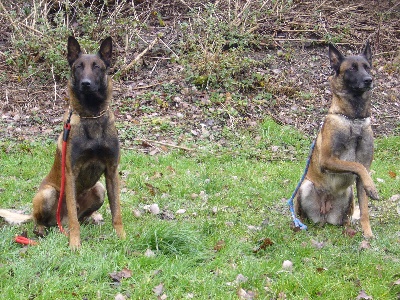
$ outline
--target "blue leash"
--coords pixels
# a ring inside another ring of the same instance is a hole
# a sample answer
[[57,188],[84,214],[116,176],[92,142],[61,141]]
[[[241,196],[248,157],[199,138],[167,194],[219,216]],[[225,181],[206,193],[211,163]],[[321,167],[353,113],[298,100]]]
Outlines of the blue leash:
[[299,228],[302,230],[307,230],[307,226],[304,224],[296,217],[294,209],[294,205],[293,201],[299,189],[305,178],[308,171],[311,160],[311,158],[316,142],[316,138],[311,145],[310,148],[309,153],[304,172],[293,193],[292,194],[291,198],[289,199],[287,203],[289,206],[290,211],[294,224],[294,226]]

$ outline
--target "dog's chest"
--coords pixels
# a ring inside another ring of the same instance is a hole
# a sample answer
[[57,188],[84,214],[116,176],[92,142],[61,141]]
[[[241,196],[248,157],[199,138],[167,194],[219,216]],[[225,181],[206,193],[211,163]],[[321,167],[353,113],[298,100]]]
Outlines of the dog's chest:
[[370,153],[372,154],[373,146],[372,136],[370,132],[370,118],[362,119],[351,120],[347,119],[343,120],[340,127],[338,131],[334,136],[333,149],[333,153],[338,156],[339,159],[347,161],[356,161],[363,162]]
[[84,165],[90,162],[93,164],[104,164],[104,162],[116,161],[118,159],[119,151],[119,143],[116,129],[114,125],[106,120],[104,122],[91,120],[87,122],[82,122],[76,130],[76,133],[71,136],[71,156],[73,164]]

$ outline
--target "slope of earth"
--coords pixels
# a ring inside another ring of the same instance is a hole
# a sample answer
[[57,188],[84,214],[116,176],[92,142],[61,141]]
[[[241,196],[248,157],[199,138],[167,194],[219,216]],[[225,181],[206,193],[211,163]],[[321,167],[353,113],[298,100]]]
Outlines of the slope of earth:
[[[392,1],[369,1],[370,10],[366,9],[365,2],[330,1],[298,3],[284,15],[261,18],[254,30],[258,36],[257,47],[249,47],[244,56],[260,63],[250,72],[264,78],[249,92],[233,86],[229,88],[202,88],[187,79],[186,66],[170,58],[175,55],[173,50],[180,33],[175,24],[187,20],[189,8],[184,6],[168,6],[162,1],[154,3],[165,16],[172,9],[171,15],[162,26],[155,25],[151,18],[147,18],[147,27],[140,32],[142,39],[134,50],[120,47],[121,40],[116,37],[115,55],[124,57],[128,62],[143,55],[125,76],[117,76],[120,64],[110,71],[115,77],[113,109],[115,113],[124,147],[146,147],[149,140],[167,144],[182,145],[193,145],[200,141],[211,141],[228,147],[227,132],[236,133],[243,129],[250,132],[268,116],[279,123],[294,126],[306,134],[313,135],[318,129],[320,123],[330,104],[331,94],[327,79],[331,72],[327,52],[327,41],[322,34],[325,29],[331,35],[340,35],[346,37],[339,42],[337,47],[347,54],[359,52],[367,39],[371,40],[374,54],[373,58],[375,87],[373,91],[373,128],[376,136],[399,134],[400,128],[400,105],[399,76],[400,54],[398,49],[399,35],[399,4]],[[0,30],[5,33],[0,39],[1,96],[0,109],[0,140],[11,140],[28,141],[38,138],[55,139],[61,130],[62,115],[67,108],[66,81],[55,77],[43,83],[35,79],[36,73],[22,77],[10,61],[10,56],[18,54],[12,46],[13,30],[6,8],[1,14]],[[151,10],[145,6],[148,1],[139,1],[136,7],[145,16],[151,15]],[[390,18],[382,21],[382,11],[390,11]],[[151,43],[161,32],[163,36],[150,48]],[[309,14],[311,9],[319,9],[319,15]]]

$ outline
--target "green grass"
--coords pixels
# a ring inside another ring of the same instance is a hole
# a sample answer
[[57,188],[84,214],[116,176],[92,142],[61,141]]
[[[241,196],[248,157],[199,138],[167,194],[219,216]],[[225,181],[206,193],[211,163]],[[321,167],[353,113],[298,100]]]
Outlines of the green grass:
[[[26,229],[32,238],[33,223],[15,227],[0,222],[0,290],[3,299],[113,299],[118,292],[132,299],[157,299],[153,288],[162,283],[169,299],[237,299],[239,289],[255,292],[258,299],[295,299],[355,299],[361,290],[375,299],[396,299],[400,292],[400,285],[392,285],[400,277],[399,216],[396,210],[397,203],[387,200],[394,194],[399,193],[400,187],[399,177],[393,178],[393,172],[399,174],[399,137],[380,138],[376,142],[376,158],[373,164],[373,178],[377,185],[382,200],[371,202],[373,213],[371,220],[376,239],[372,240],[369,249],[359,250],[362,239],[358,224],[353,226],[358,232],[353,238],[343,234],[343,228],[334,226],[321,227],[310,225],[307,232],[293,232],[289,226],[291,221],[284,198],[289,197],[303,171],[306,152],[309,141],[289,127],[281,127],[268,120],[260,128],[260,132],[269,132],[257,146],[259,151],[267,150],[270,145],[293,145],[295,161],[293,155],[270,162],[267,158],[249,156],[244,145],[250,145],[253,140],[250,136],[241,137],[240,153],[209,147],[192,154],[177,151],[162,155],[152,156],[124,150],[121,159],[122,189],[121,198],[127,237],[125,241],[118,240],[111,226],[108,204],[100,210],[105,218],[105,225],[82,225],[82,249],[75,253],[69,251],[67,238],[54,229],[37,246],[24,248],[13,242],[13,237]],[[32,198],[41,180],[51,166],[54,148],[54,143],[13,144],[4,142],[0,146],[0,207],[30,210]],[[170,221],[145,212],[144,207],[156,202],[164,214],[173,214],[176,218]],[[132,276],[114,283],[109,274],[125,269],[132,270]],[[254,251],[264,239],[269,239],[273,244],[261,251]],[[281,270],[284,259],[293,262],[293,271]],[[236,278],[240,273],[247,278],[244,282],[237,282]],[[138,218],[132,214],[136,208],[143,214]],[[186,209],[185,214],[176,214],[177,209]],[[154,256],[145,255],[147,248],[153,252]],[[315,247],[316,242],[320,242],[323,248]],[[385,181],[377,183],[377,177]]]

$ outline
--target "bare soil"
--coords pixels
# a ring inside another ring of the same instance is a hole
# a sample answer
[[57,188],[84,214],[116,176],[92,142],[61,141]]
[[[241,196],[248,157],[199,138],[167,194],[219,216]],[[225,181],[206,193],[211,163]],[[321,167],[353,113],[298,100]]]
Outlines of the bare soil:
[[[253,128],[268,116],[283,124],[294,126],[306,134],[314,134],[329,106],[331,97],[327,79],[331,73],[327,53],[327,44],[320,31],[314,32],[309,10],[321,9],[320,21],[333,28],[349,28],[347,41],[336,46],[346,54],[359,52],[367,38],[371,41],[373,49],[373,73],[374,79],[372,125],[376,136],[399,134],[400,128],[400,101],[399,78],[400,53],[398,47],[400,38],[399,15],[399,1],[323,1],[319,3],[298,3],[292,13],[260,22],[257,31],[265,40],[260,41],[259,47],[248,51],[247,56],[261,61],[266,57],[270,58],[269,63],[253,71],[270,75],[272,99],[261,99],[257,97],[263,90],[244,93],[239,91],[201,90],[185,80],[183,66],[169,61],[167,52],[161,45],[147,52],[138,66],[122,79],[114,83],[114,109],[119,125],[124,147],[146,146],[145,140],[177,145],[194,144],[199,140],[208,140],[216,142],[223,138],[223,130],[241,131]],[[39,138],[55,139],[61,130],[62,115],[67,108],[66,82],[50,81],[42,84],[32,77],[23,80],[11,65],[6,62],[8,53],[11,47],[12,27],[2,13],[0,23],[0,67],[2,71],[0,97],[0,140],[29,141]],[[146,41],[151,41],[156,31],[164,31],[165,37],[176,36],[173,25],[180,18],[185,18],[186,11],[182,8],[181,14],[171,15],[170,27],[159,29],[149,24]],[[131,60],[148,46],[144,43],[136,49],[125,50],[116,47],[116,55],[124,55]],[[223,103],[214,103],[209,99],[214,91],[226,99]],[[391,18],[385,20],[379,19],[381,12],[392,10]],[[172,100],[168,98],[164,85],[174,89]],[[245,104],[232,101],[233,95],[246,100]],[[144,97],[150,92],[159,92],[159,97]],[[234,108],[234,113],[230,113],[230,107]]]

